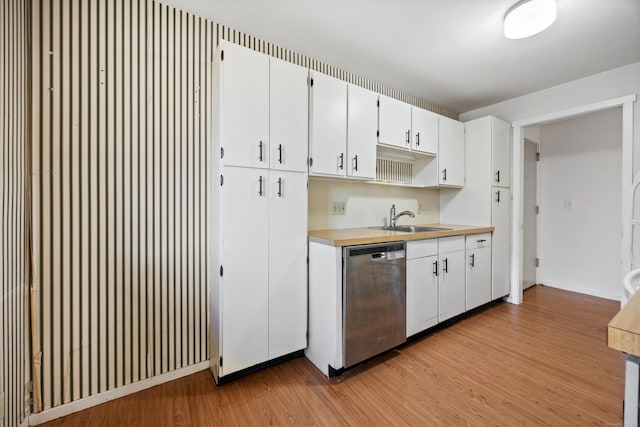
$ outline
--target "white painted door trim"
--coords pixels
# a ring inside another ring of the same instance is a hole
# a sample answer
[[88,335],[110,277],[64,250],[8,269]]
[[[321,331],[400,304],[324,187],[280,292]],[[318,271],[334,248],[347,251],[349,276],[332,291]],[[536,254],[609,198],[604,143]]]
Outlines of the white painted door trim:
[[516,304],[522,303],[523,295],[522,283],[523,265],[523,223],[524,163],[524,128],[528,126],[544,124],[577,116],[616,107],[622,107],[623,124],[622,139],[622,231],[622,266],[620,279],[621,287],[623,275],[630,271],[631,239],[631,217],[632,195],[630,190],[633,180],[633,104],[637,98],[636,94],[607,100],[550,113],[513,122],[513,146],[512,155],[513,175],[512,190],[513,194],[512,213],[511,280],[511,288],[507,301]]

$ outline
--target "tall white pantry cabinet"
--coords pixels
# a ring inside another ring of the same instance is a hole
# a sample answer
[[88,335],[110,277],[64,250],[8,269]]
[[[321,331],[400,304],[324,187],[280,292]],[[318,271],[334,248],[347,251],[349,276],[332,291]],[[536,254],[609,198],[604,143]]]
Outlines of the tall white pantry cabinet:
[[225,41],[221,41],[214,62],[212,137],[213,190],[212,201],[212,253],[214,272],[211,290],[210,368],[218,384],[230,375],[306,348],[307,300],[307,192],[308,122],[308,70],[295,65]]
[[459,190],[440,190],[440,223],[469,224],[495,227],[491,240],[492,262],[491,272],[492,282],[491,300],[508,295],[510,287],[511,199],[511,124],[492,115],[464,123],[466,160],[465,173],[465,187]]

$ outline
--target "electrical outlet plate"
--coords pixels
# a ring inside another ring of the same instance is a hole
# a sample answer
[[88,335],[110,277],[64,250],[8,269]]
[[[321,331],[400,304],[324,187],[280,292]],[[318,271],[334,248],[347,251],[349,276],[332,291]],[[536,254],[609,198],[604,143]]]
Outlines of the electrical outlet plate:
[[345,215],[346,211],[346,203],[344,202],[331,202],[330,205],[330,211],[331,215]]

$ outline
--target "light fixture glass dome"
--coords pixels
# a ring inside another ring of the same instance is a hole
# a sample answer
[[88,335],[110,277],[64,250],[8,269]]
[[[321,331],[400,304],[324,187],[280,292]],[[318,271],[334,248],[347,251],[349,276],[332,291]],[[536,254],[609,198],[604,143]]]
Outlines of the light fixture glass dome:
[[555,21],[557,14],[557,9],[556,0],[522,0],[514,5],[506,14],[504,20],[504,33],[507,38],[512,39],[519,39],[528,37],[538,33],[549,27]]

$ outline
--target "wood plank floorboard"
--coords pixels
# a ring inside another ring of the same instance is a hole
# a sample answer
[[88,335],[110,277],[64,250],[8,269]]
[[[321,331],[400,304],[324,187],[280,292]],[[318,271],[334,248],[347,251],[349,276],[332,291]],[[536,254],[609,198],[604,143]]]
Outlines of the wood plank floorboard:
[[45,426],[247,426],[271,425],[294,426],[308,425],[323,426],[349,425],[356,426],[587,426],[622,426],[624,356],[606,346],[606,326],[619,309],[618,302],[537,285],[525,291],[523,304],[517,306],[501,302],[409,343],[330,380],[326,378],[305,358],[298,358],[250,375],[216,388],[209,372],[205,371],[119,399],[49,422]]

